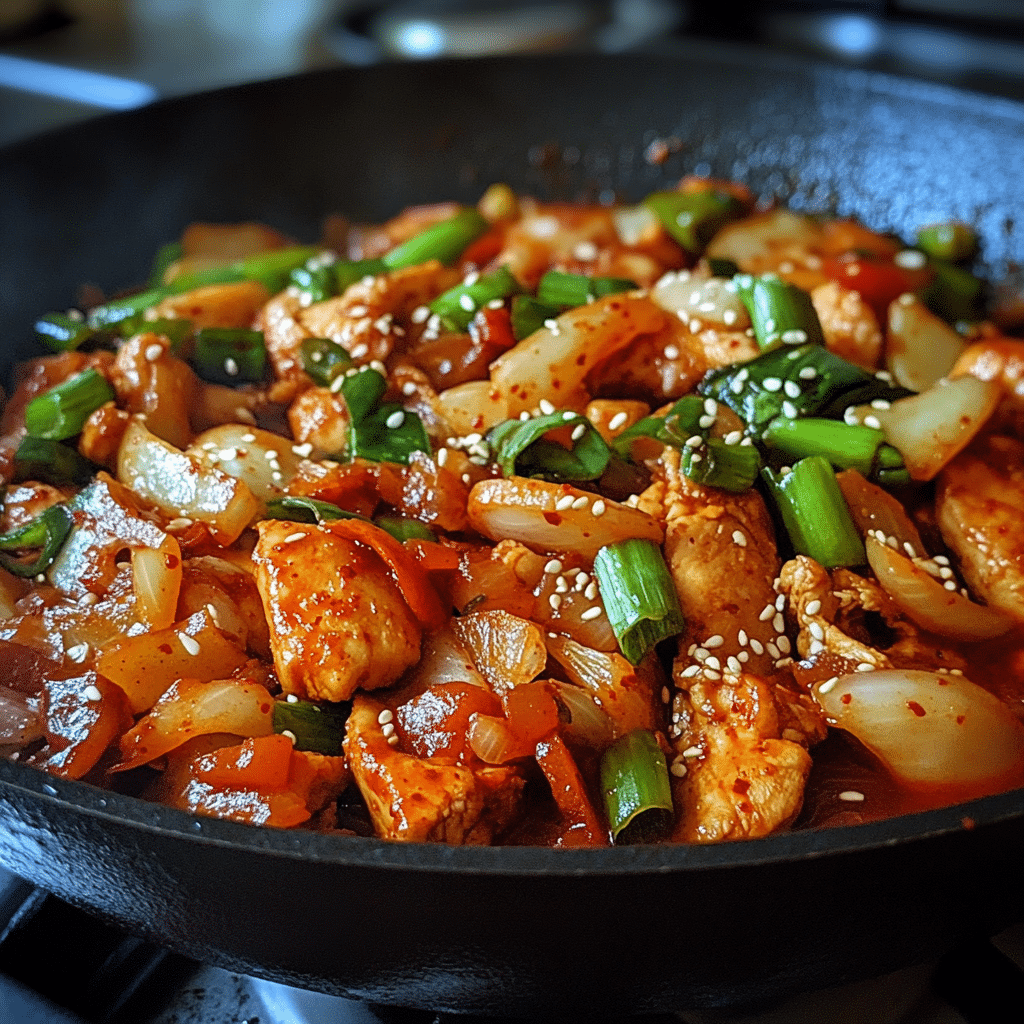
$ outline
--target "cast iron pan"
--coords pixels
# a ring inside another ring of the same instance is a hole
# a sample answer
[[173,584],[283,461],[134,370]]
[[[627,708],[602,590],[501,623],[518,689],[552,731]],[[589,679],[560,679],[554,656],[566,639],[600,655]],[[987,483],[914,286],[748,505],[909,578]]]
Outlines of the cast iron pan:
[[[186,815],[0,761],[0,861],[75,904],[168,946],[232,970],[380,1002],[434,1009],[571,1019],[661,1009],[735,1006],[882,973],[936,955],[1024,916],[1024,795],[1020,791],[892,821],[706,848],[658,847],[582,851],[416,846],[259,829]],[[933,218],[959,218],[979,226],[989,271],[999,276],[1024,256],[1024,227],[1018,224],[1024,162],[1024,107],[933,86],[778,59],[760,52],[693,48],[668,57],[510,59],[332,71],[164,103],[21,144],[0,157],[0,335],[8,361],[29,354],[32,316],[68,305],[83,281],[114,289],[140,280],[154,250],[192,220],[261,219],[309,240],[327,211],[382,219],[409,203],[451,198],[473,201],[495,179],[545,198],[640,196],[691,171],[743,179],[762,195],[779,194],[801,209],[832,209],[904,235]],[[673,135],[683,143],[661,166],[644,159],[648,143]]]

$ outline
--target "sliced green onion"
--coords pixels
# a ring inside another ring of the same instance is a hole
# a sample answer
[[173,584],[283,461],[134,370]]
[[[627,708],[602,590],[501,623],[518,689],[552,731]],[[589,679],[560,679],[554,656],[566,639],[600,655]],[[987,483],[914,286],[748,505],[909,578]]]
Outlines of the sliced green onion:
[[95,466],[71,446],[52,440],[25,436],[14,455],[14,475],[17,480],[36,480],[56,485],[75,484],[82,485],[91,480],[96,470]]
[[232,266],[241,273],[243,280],[259,281],[272,293],[279,291],[285,286],[291,272],[318,254],[319,249],[309,246],[296,246],[286,248],[271,250],[242,259]]
[[673,819],[673,805],[666,759],[653,733],[640,729],[619,737],[602,755],[600,766],[600,783],[611,830],[618,845],[641,842],[652,842],[663,836]]
[[633,664],[638,664],[660,641],[678,634],[684,629],[685,624],[676,589],[659,546],[652,541],[634,538],[612,544],[600,549],[594,561],[594,570],[608,619],[623,654]]
[[112,300],[90,310],[87,316],[87,323],[92,327],[98,329],[108,327],[115,328],[123,337],[129,334],[141,323],[143,312],[161,301],[168,293],[165,287],[143,291],[123,298]]
[[417,451],[430,452],[430,442],[419,416],[405,409],[398,403],[389,403],[381,405],[367,416],[352,426],[352,456],[365,458],[372,461],[408,464],[410,456]]
[[708,438],[699,446],[683,444],[681,465],[685,476],[702,485],[715,487],[734,493],[741,493],[751,488],[759,474],[761,467],[761,458],[757,448],[752,445],[726,444],[724,440],[717,438]]
[[98,330],[87,323],[83,317],[63,313],[56,312],[43,315],[34,323],[34,332],[43,345],[52,351],[62,352],[74,350],[97,335]]
[[182,318],[162,318],[150,321],[145,321],[145,329],[151,333],[167,337],[171,343],[171,351],[176,355],[180,354],[185,341],[190,338],[193,332],[192,321]]
[[697,395],[686,395],[677,401],[665,416],[651,416],[643,418],[615,438],[611,447],[620,458],[630,459],[634,441],[643,437],[652,438],[664,444],[678,447],[694,436],[705,437],[708,429],[700,426],[700,421],[706,414],[705,399]]
[[309,701],[276,700],[273,707],[272,724],[275,733],[288,733],[293,739],[295,750],[314,752],[329,756],[339,756],[343,753],[342,746],[346,723],[352,705],[348,702],[318,704]]
[[795,553],[809,556],[826,568],[866,564],[866,550],[828,460],[820,455],[801,459],[787,472],[764,468],[761,473],[774,499]]
[[303,370],[320,386],[329,387],[336,377],[354,365],[351,356],[345,348],[331,340],[323,338],[306,338],[300,344],[300,357]]
[[799,346],[768,349],[753,360],[711,370],[697,386],[698,393],[713,398],[732,409],[745,423],[754,440],[759,440],[766,426],[780,414],[792,418],[812,416],[841,419],[846,408],[882,399],[890,402],[912,393],[847,361],[821,345],[807,343]]
[[267,354],[262,332],[236,328],[204,328],[197,332],[193,354],[193,362],[198,375],[208,382],[230,385],[245,383],[257,383],[265,379]]
[[391,250],[381,258],[388,271],[421,264],[432,259],[447,265],[454,263],[467,246],[487,230],[489,224],[475,208],[464,208],[449,219],[433,225]]
[[331,297],[337,293],[336,280],[332,267],[310,261],[306,265],[293,269],[289,275],[288,284],[297,288],[303,293],[303,300],[311,304],[321,302]]
[[544,303],[533,297],[524,295],[517,295],[512,300],[510,314],[513,336],[518,341],[526,338],[545,325],[548,321],[556,318],[562,311],[562,307]]
[[824,337],[818,316],[808,292],[773,275],[757,277],[741,274],[734,277],[739,296],[748,310],[759,347],[770,348],[779,345],[798,345],[806,343],[824,345]]
[[643,202],[659,219],[667,232],[692,256],[699,256],[714,235],[725,223],[743,214],[743,203],[727,193],[709,190],[692,193],[672,192],[656,192],[646,197]]
[[382,529],[401,542],[408,540],[417,540],[436,541],[436,537],[430,529],[417,520],[394,514],[383,514],[374,518],[373,522]]
[[585,275],[551,270],[542,276],[537,289],[537,298],[542,304],[561,307],[576,307],[588,304],[604,296],[637,289],[637,283],[630,279],[607,277],[589,277]]
[[[610,450],[591,422],[584,416],[575,413],[559,411],[549,415],[524,420],[510,420],[496,426],[488,435],[488,441],[495,453],[495,460],[506,477],[517,476],[534,477],[557,482],[595,480],[603,474],[611,455]],[[553,430],[568,430],[572,447],[546,437]]]
[[164,277],[167,270],[171,265],[182,257],[182,247],[180,241],[176,241],[165,244],[158,249],[154,257],[148,284],[148,288],[158,288],[165,284]]
[[521,287],[512,272],[504,265],[492,272],[479,277],[471,284],[462,283],[441,294],[429,304],[430,311],[440,316],[447,329],[456,332],[465,332],[477,311],[491,302],[502,300],[520,291]]
[[885,442],[885,431],[858,424],[852,424],[841,421],[818,418],[791,419],[781,416],[768,424],[761,438],[765,445],[780,452],[789,462],[813,455],[824,456],[834,466],[841,469],[855,468],[867,478],[872,475],[880,448]]
[[348,409],[352,423],[356,424],[368,416],[378,405],[387,389],[387,382],[384,375],[364,364],[356,373],[345,374],[340,389]]
[[[17,529],[0,536],[0,565],[11,573],[24,578],[31,578],[45,571],[53,561],[71,531],[74,522],[71,512],[61,503],[48,508],[37,518]],[[38,555],[30,561],[12,554],[12,552],[40,548]]]
[[303,496],[288,495],[273,499],[266,503],[265,519],[270,519],[312,524],[339,519],[353,518],[368,521],[363,517],[351,512],[346,511],[331,503]]
[[343,293],[349,286],[368,277],[375,277],[388,272],[389,268],[382,259],[375,258],[352,261],[339,261],[331,266],[334,276],[337,293]]
[[955,222],[945,222],[925,226],[917,231],[916,238],[918,247],[929,257],[947,262],[958,263],[972,259],[978,251],[978,238],[975,230],[966,224]]
[[25,425],[29,435],[33,437],[54,440],[65,440],[80,433],[87,418],[97,408],[116,397],[114,390],[106,377],[93,368],[88,368],[31,400],[25,409]]

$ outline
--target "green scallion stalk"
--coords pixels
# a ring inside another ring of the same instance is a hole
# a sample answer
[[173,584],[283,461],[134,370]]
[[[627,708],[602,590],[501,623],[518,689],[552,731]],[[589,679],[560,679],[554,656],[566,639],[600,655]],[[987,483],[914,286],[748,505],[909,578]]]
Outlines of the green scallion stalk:
[[708,438],[699,446],[683,445],[681,465],[684,473],[688,478],[701,485],[715,487],[734,493],[741,493],[750,489],[759,475],[762,457],[754,445],[726,444],[724,440],[717,438]]
[[66,313],[52,312],[42,316],[34,323],[34,331],[36,336],[46,348],[56,352],[72,351],[97,336],[98,330],[87,323],[83,317],[70,315]]
[[331,266],[315,265],[311,266],[308,264],[290,271],[288,281],[289,285],[299,289],[305,302],[311,304],[321,302],[337,294],[336,279]]
[[[0,563],[7,571],[24,578],[31,578],[45,571],[52,563],[69,534],[74,522],[71,512],[61,503],[48,508],[37,518],[17,529],[0,536]],[[39,548],[36,557],[14,554]]]
[[339,261],[332,265],[331,270],[334,276],[336,293],[343,293],[349,286],[368,277],[375,277],[388,272],[389,268],[382,259],[374,258],[352,261]]
[[106,377],[93,368],[88,368],[30,401],[25,409],[25,423],[28,434],[32,437],[59,441],[73,437],[80,433],[88,416],[106,402],[114,400],[116,396],[113,388]]
[[517,295],[512,300],[510,311],[511,325],[514,338],[518,341],[526,338],[545,325],[548,321],[556,318],[562,311],[562,307],[544,303],[531,296]]
[[638,664],[660,641],[676,635],[684,629],[685,623],[675,587],[659,546],[652,541],[633,538],[601,548],[594,560],[594,567],[606,613],[623,655],[633,664]]
[[[488,433],[488,441],[495,455],[495,460],[506,477],[517,476],[533,477],[558,482],[596,480],[603,474],[611,455],[610,449],[587,418],[576,413],[559,411],[552,414],[524,420],[510,420],[499,424]],[[568,433],[571,447],[545,436],[553,431]]]
[[339,519],[353,518],[368,521],[365,517],[342,509],[331,503],[303,496],[287,495],[283,497],[269,500],[266,504],[265,519],[270,519],[312,524]]
[[292,701],[286,699],[273,702],[272,726],[275,733],[288,733],[293,737],[294,749],[314,752],[330,756],[339,756],[343,753],[342,746],[346,723],[351,707],[350,702],[328,703],[320,704],[304,700]]
[[338,375],[352,367],[353,363],[351,356],[346,349],[332,340],[323,338],[306,338],[300,344],[300,358],[303,370],[320,386],[329,387]]
[[70,484],[84,485],[91,480],[96,470],[94,465],[71,446],[57,441],[25,436],[14,454],[14,476],[17,481],[35,480],[59,486]]
[[744,206],[734,197],[726,193],[713,190],[692,193],[672,192],[656,192],[646,197],[643,202],[659,219],[667,232],[693,257],[700,255],[713,236],[725,223],[742,215]]
[[382,257],[382,262],[389,271],[420,264],[432,259],[447,265],[453,264],[468,246],[472,242],[488,229],[488,223],[476,209],[464,208],[450,218],[432,226],[391,250]]
[[168,293],[166,288],[156,288],[143,291],[130,296],[109,301],[90,310],[86,318],[88,325],[96,329],[113,328],[124,337],[130,334],[139,324],[145,311],[165,298]]
[[447,329],[454,332],[465,332],[477,311],[489,303],[502,300],[521,291],[521,286],[507,266],[501,266],[494,271],[478,278],[471,284],[462,283],[441,294],[429,304],[430,311],[439,316]]
[[417,520],[395,514],[383,514],[374,518],[373,523],[404,544],[405,540],[416,540],[437,541],[434,533],[422,523]]
[[267,356],[263,334],[259,331],[231,328],[205,328],[196,333],[192,361],[199,376],[209,382],[230,385],[245,383],[257,383],[265,379]]
[[640,729],[619,737],[602,755],[600,766],[600,783],[610,827],[616,843],[622,845],[639,842],[650,842],[662,837],[673,820],[673,806],[670,782],[666,759],[653,733]]
[[764,349],[785,345],[800,345],[806,343],[824,345],[824,338],[820,322],[808,292],[773,275],[757,277],[741,274],[734,277],[739,296],[748,310],[758,346]]
[[387,389],[387,382],[384,375],[364,364],[356,373],[346,373],[342,382],[340,390],[350,414],[351,422],[355,424],[366,418],[379,404]]
[[955,222],[946,222],[933,224],[920,228],[916,234],[917,245],[926,255],[934,259],[954,263],[964,262],[972,259],[978,252],[978,238],[975,230],[966,224]]
[[638,285],[630,279],[606,277],[590,277],[585,275],[552,270],[543,275],[537,287],[537,300],[543,304],[560,307],[577,307],[587,304],[605,296],[635,289]]
[[680,398],[665,415],[645,417],[617,436],[612,443],[613,450],[620,458],[631,459],[633,442],[641,437],[652,438],[664,444],[679,447],[692,437],[707,438],[708,429],[699,425],[706,414],[705,399],[697,395],[687,395]]
[[261,283],[272,293],[279,291],[287,284],[290,273],[317,255],[320,250],[311,246],[294,246],[260,253],[243,259],[232,265],[241,275],[243,280],[257,281]]
[[410,456],[416,451],[430,452],[430,441],[419,415],[405,409],[399,403],[387,403],[381,405],[357,423],[353,422],[351,436],[351,455],[379,462],[389,462],[408,464]]
[[781,453],[787,463],[810,456],[824,456],[834,466],[841,469],[855,468],[867,478],[872,475],[880,448],[885,442],[885,431],[861,425],[820,418],[807,418],[791,419],[781,416],[769,423],[762,435],[762,440],[767,447]]
[[161,318],[150,321],[145,321],[145,329],[149,332],[167,337],[171,343],[170,347],[173,354],[178,355],[182,352],[185,342],[190,339],[193,333],[192,321],[182,318]]
[[764,468],[761,473],[774,499],[794,551],[812,558],[825,568],[863,565],[866,561],[865,549],[828,459],[821,456],[812,456],[801,460],[787,472]]

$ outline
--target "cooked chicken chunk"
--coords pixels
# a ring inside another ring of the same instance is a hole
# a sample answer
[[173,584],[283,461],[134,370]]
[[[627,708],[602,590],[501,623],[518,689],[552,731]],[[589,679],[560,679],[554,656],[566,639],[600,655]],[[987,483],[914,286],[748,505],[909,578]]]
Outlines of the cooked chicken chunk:
[[314,526],[272,520],[259,523],[260,536],[253,554],[256,578],[270,628],[270,641],[276,672],[285,692],[317,700],[341,701],[350,698],[357,688],[371,689],[392,684],[420,655],[421,627],[380,558],[365,546],[331,532],[330,524]]
[[[681,842],[709,842],[763,836],[791,824],[801,809],[805,784],[811,765],[811,757],[800,741],[781,737],[788,719],[777,698],[781,691],[772,681],[755,675],[726,675],[722,681],[692,677],[684,707],[677,713],[682,731],[676,742],[683,755],[674,761],[674,798],[678,818],[672,839]],[[676,774],[681,764],[686,768],[680,779]]]
[[511,823],[518,810],[525,779],[517,766],[489,766],[480,762],[474,767],[452,762],[451,758],[423,758],[404,752],[388,741],[381,718],[388,722],[393,711],[387,705],[367,695],[357,694],[347,725],[344,746],[351,770],[368,808],[378,836],[394,840],[476,845],[487,845]]

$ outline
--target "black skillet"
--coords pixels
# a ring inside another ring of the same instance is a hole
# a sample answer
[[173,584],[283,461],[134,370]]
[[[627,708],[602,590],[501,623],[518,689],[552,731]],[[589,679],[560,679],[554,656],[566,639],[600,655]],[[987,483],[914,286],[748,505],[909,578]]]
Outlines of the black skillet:
[[[263,830],[184,814],[0,761],[0,862],[68,900],[160,943],[230,969],[385,1003],[510,1015],[597,1016],[664,1009],[732,1006],[882,973],[932,957],[1024,916],[1024,795],[1021,791],[891,821],[705,848],[655,847],[584,851],[448,848]],[[670,57],[512,59],[334,71],[187,98],[80,126],[9,149],[0,156],[0,335],[8,361],[30,353],[33,315],[69,304],[84,281],[109,289],[140,281],[155,249],[192,220],[260,219],[309,240],[327,211],[382,219],[409,203],[451,198],[473,201],[492,180],[547,198],[635,198],[690,171],[742,179],[763,196],[779,194],[801,209],[831,209],[907,236],[922,222],[956,217],[979,226],[989,271],[999,277],[1024,256],[1024,228],[1016,220],[1024,193],[1024,107],[888,77],[823,68],[754,51],[691,48]],[[682,143],[661,165],[644,158],[650,142],[675,137]]]

